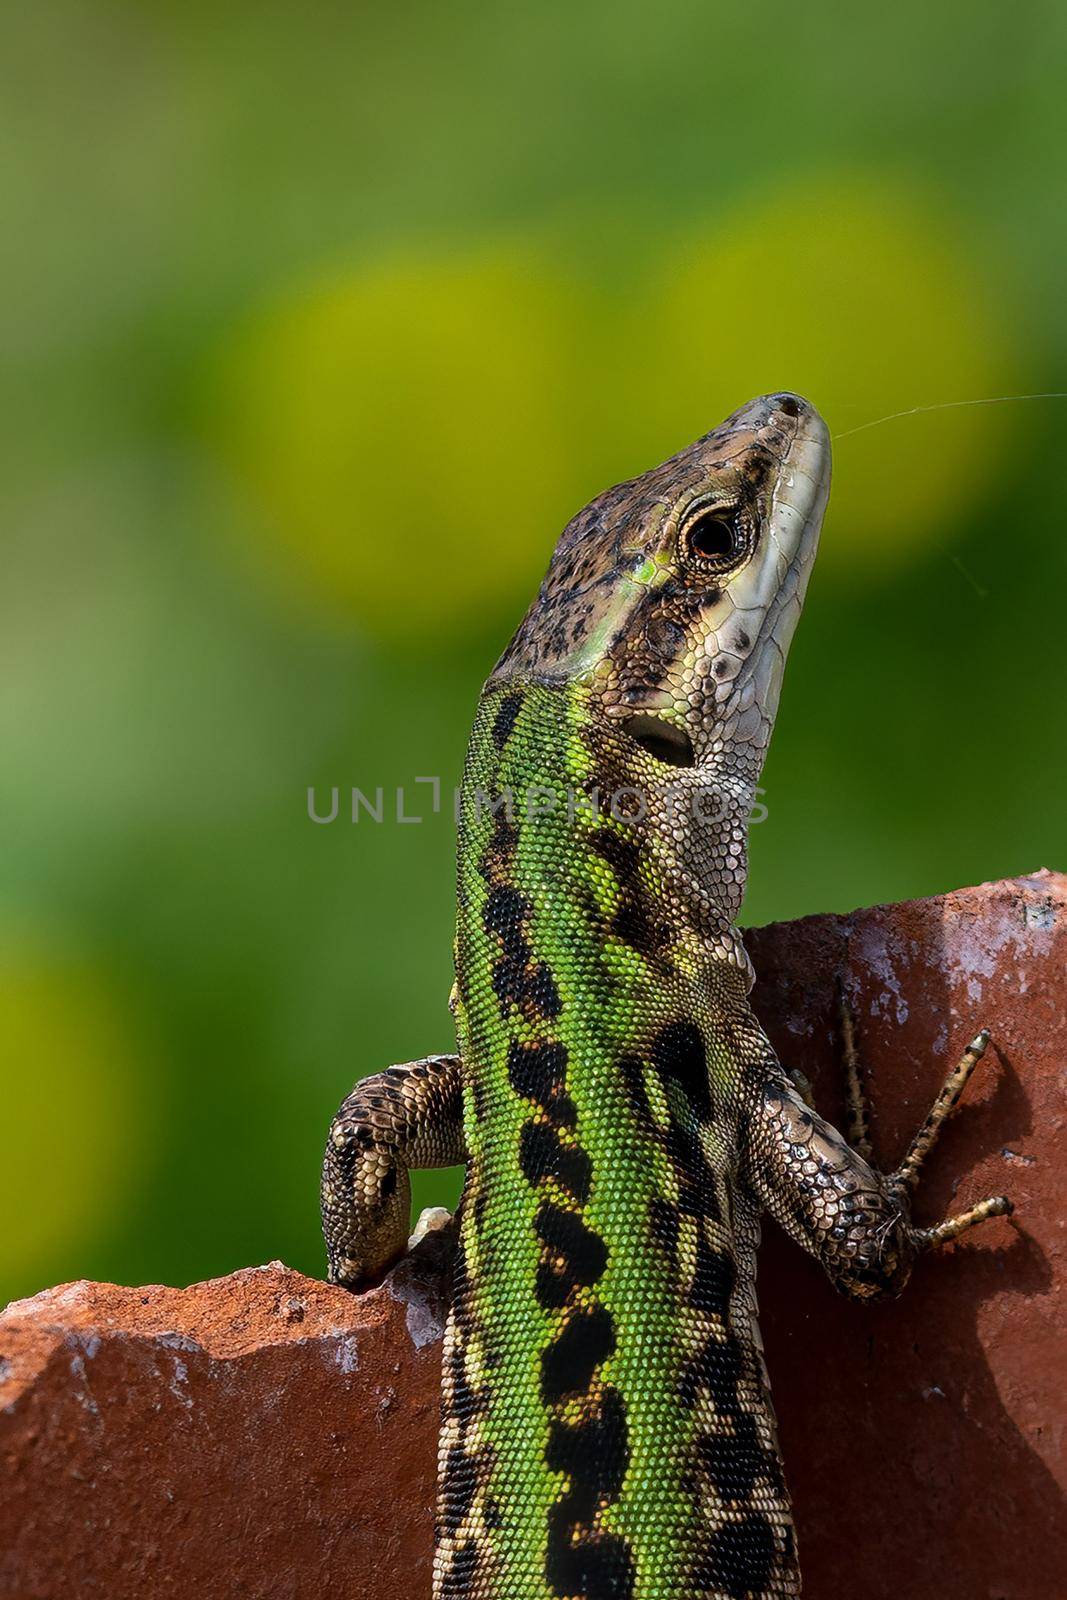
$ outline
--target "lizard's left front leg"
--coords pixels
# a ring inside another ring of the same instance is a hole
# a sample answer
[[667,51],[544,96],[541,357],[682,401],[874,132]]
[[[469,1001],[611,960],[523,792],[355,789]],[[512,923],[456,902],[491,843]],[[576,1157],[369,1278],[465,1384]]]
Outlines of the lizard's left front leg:
[[323,1163],[321,1198],[323,1231],[327,1247],[330,1281],[356,1290],[375,1284],[404,1252],[410,1227],[410,1169],[455,1166],[466,1160],[462,1110],[462,1074],[459,1056],[430,1056],[361,1080],[342,1104],[331,1125]]
[[853,1145],[806,1103],[767,1045],[748,1054],[749,1102],[742,1119],[741,1156],[745,1181],[787,1233],[820,1261],[837,1288],[854,1297],[868,1299],[900,1291],[918,1253],[945,1243],[986,1217],[1011,1213],[1011,1202],[1004,1196],[991,1197],[933,1228],[915,1228],[910,1219],[910,1196],[921,1168],[984,1050],[988,1035],[979,1034],[950,1073],[900,1167],[885,1175],[871,1164],[865,1098],[846,1013],[844,1031],[848,1124]]

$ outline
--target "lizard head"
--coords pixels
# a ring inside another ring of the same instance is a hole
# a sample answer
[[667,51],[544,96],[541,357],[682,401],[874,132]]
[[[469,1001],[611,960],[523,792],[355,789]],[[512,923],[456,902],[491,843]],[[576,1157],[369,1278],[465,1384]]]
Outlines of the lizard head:
[[598,719],[607,719],[658,760],[675,767],[714,768],[725,760],[754,786],[773,724],[788,646],[801,609],[829,489],[830,445],[826,425],[808,401],[780,392],[754,400],[666,463],[599,496],[564,529],[536,600],[492,676],[498,682],[511,679],[582,686]]

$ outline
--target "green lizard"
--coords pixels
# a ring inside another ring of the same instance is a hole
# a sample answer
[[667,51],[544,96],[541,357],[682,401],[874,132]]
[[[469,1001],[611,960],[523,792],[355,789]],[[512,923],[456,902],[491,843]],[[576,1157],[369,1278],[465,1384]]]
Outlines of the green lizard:
[[798,1558],[756,1322],[754,1274],[761,1211],[768,1210],[848,1294],[864,1300],[900,1290],[918,1253],[1011,1206],[998,1196],[931,1230],[911,1225],[908,1199],[924,1158],[987,1043],[983,1031],[954,1070],[900,1169],[886,1176],[871,1166],[863,1096],[848,1018],[844,1036],[851,1146],[809,1106],[801,1080],[780,1066],[748,1005],[752,973],[735,924],[745,883],[747,825],[778,701],[786,652],[800,612],[830,484],[830,438],[817,412],[796,395],[757,399],[666,464],[599,497],[565,529],[537,598],[485,687],[471,738],[460,805],[455,1010],[460,1053],[398,1066],[358,1084],[332,1123],[323,1172],[323,1214],[331,1280],[356,1288],[376,1281],[405,1248],[411,1167],[467,1164],[445,1353],[434,1596],[441,1600],[748,1600],[799,1594]]

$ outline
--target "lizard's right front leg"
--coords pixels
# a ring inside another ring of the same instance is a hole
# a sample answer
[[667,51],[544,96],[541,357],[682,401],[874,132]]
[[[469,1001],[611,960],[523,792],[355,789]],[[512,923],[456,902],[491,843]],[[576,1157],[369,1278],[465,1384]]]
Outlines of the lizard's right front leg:
[[459,1165],[466,1160],[462,1110],[462,1074],[459,1056],[430,1056],[361,1080],[345,1099],[331,1125],[323,1163],[321,1194],[322,1225],[328,1253],[329,1281],[359,1290],[376,1283],[405,1251],[410,1225],[410,1169]]

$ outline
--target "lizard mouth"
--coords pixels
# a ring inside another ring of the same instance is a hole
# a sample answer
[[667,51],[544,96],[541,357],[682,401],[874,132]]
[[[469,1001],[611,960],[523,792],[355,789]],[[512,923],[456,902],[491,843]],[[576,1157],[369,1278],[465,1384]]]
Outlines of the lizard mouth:
[[690,768],[696,766],[696,757],[692,741],[687,731],[671,721],[648,713],[638,713],[621,724],[623,732],[649,754],[662,763],[675,767]]

